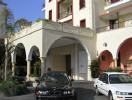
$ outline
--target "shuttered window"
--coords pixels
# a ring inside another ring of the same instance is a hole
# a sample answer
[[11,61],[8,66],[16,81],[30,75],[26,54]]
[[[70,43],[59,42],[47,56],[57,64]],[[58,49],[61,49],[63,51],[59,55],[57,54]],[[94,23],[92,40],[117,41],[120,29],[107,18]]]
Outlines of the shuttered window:
[[85,7],[85,0],[80,0],[80,9],[84,7]]
[[86,23],[85,19],[80,21],[80,26],[82,27],[86,27]]
[[50,10],[49,13],[49,20],[52,20],[52,10]]
[[111,0],[111,3],[114,3],[119,1],[121,0]]

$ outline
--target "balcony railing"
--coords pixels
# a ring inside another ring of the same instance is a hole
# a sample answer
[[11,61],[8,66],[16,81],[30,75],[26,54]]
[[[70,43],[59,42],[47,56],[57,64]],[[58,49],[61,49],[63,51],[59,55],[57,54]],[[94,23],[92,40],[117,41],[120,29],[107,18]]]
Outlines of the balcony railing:
[[96,31],[97,33],[102,32],[103,32],[116,29],[121,28],[123,28],[127,27],[132,26],[132,19],[130,20],[128,20],[116,23],[112,25],[105,26],[100,28],[97,28]]
[[71,14],[72,14],[72,10],[68,10],[68,11],[61,12],[59,15],[59,19],[63,18]]
[[119,2],[124,0],[109,0],[107,1],[106,2],[106,6],[108,6],[114,3]]

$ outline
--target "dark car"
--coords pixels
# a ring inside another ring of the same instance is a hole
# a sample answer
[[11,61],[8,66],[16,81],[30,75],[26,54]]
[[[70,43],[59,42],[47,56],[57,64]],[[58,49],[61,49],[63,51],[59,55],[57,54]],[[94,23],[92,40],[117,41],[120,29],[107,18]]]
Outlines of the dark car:
[[38,100],[53,99],[51,100],[57,99],[66,100],[64,99],[68,100],[68,99],[72,100],[76,100],[76,97],[74,89],[72,83],[73,80],[70,80],[68,76],[67,76],[65,72],[47,72],[45,73],[44,73],[38,85],[35,90],[35,99]]

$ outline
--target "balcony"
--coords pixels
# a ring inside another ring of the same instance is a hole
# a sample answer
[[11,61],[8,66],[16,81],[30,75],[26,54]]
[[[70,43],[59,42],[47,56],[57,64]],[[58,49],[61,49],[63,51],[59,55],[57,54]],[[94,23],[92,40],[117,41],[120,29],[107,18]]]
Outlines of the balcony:
[[70,8],[69,10],[62,12],[59,14],[59,19],[63,18],[72,14],[72,10]]
[[96,29],[97,34],[98,33],[108,31],[117,29],[122,28],[124,28],[132,26],[132,19],[129,20],[118,22],[114,24],[106,26],[99,28]]
[[108,0],[107,2],[106,0],[106,5],[104,9],[104,10],[111,11],[116,10],[129,5],[132,4],[132,1],[130,0]]
[[72,0],[64,0],[58,3],[58,19],[61,19],[68,16],[72,14]]

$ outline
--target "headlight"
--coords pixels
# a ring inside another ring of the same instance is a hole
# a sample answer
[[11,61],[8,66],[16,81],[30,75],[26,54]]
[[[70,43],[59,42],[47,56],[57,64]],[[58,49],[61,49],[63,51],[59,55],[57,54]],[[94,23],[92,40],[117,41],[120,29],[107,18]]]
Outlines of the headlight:
[[126,92],[122,92],[116,91],[116,95],[128,95],[128,93]]

